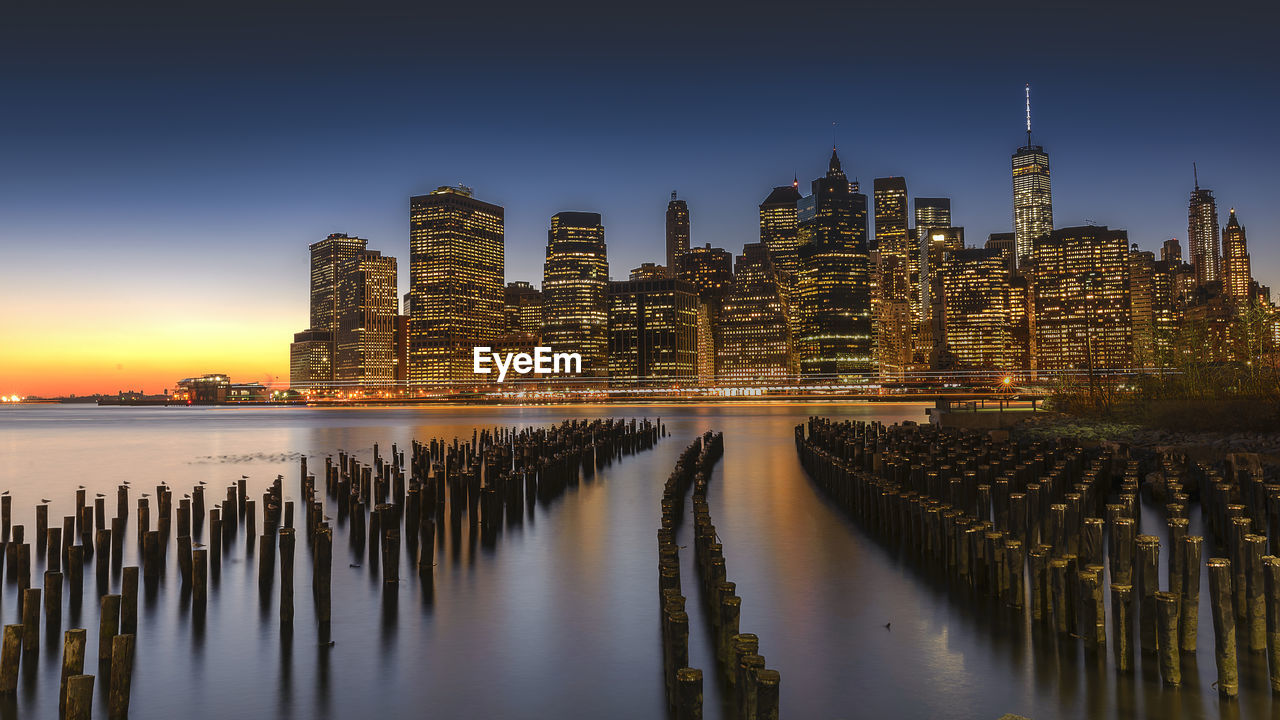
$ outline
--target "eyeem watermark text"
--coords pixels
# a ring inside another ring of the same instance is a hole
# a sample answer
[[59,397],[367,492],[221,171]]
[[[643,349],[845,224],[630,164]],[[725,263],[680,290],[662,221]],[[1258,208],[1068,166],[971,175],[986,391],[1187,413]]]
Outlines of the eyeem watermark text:
[[580,353],[553,352],[551,347],[536,346],[532,355],[528,353],[497,353],[487,346],[474,346],[473,351],[473,372],[477,374],[489,374],[493,372],[491,365],[497,368],[497,383],[503,383],[509,370],[521,375],[530,373],[539,374],[581,374],[582,359]]

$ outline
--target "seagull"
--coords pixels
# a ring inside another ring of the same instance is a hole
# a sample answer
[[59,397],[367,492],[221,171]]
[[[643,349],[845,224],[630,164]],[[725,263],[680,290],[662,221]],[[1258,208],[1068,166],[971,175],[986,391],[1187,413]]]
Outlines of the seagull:
[[9,495],[10,490],[4,490],[0,495]]
[[190,498],[190,494],[188,493],[184,493],[183,497],[188,499]]
[[892,629],[891,628],[891,623],[886,623],[884,626],[886,630]]
[[207,484],[205,481],[199,481],[199,485],[203,486]]
[[193,543],[193,547],[196,548],[204,548],[205,546],[204,544],[200,543]]
[[85,486],[83,485],[78,485],[78,489],[85,489]]
[[349,564],[349,567],[354,568],[359,568],[362,567],[358,564]]
[[242,475],[241,478],[244,479],[248,479],[249,476],[245,475]]
[[336,641],[331,640],[326,643],[320,643],[321,648],[322,647],[333,647],[336,643]]
[[41,501],[43,504],[47,504],[51,502],[51,500],[42,498]]
[[96,493],[96,497],[101,498],[105,497],[106,496],[102,493]]
[[128,486],[130,483],[130,481],[126,480],[122,481],[122,483],[123,485]]
[[145,498],[149,497],[149,494],[147,493],[143,493],[142,492],[141,497]]

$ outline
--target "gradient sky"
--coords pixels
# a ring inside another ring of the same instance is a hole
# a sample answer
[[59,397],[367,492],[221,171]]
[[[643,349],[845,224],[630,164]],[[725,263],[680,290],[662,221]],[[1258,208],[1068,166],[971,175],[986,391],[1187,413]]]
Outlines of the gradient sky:
[[1011,227],[1009,155],[1023,140],[1023,83],[1032,83],[1035,138],[1051,155],[1056,226],[1094,222],[1124,229],[1146,250],[1185,234],[1192,161],[1219,201],[1223,224],[1232,205],[1247,228],[1256,278],[1280,289],[1280,210],[1277,181],[1280,53],[1272,37],[1278,14],[1265,3],[1073,2],[830,2],[470,3],[438,8],[376,1],[358,4],[112,3],[59,4],[59,12],[17,2],[0,13],[0,394],[60,394],[162,389],[184,376],[216,371],[244,380],[287,379],[290,334],[307,326],[307,245],[334,231],[355,234],[401,260],[401,291],[407,290],[407,197],[446,184],[468,184],[480,198],[506,206],[506,279],[540,282],[548,218],[560,209],[602,212],[613,276],[663,256],[663,214],[673,188],[690,202],[693,241],[739,250],[758,239],[757,206],[772,186],[822,174],[834,136],[847,172],[869,189],[875,176],[905,175],[911,196],[948,196],[971,245]]

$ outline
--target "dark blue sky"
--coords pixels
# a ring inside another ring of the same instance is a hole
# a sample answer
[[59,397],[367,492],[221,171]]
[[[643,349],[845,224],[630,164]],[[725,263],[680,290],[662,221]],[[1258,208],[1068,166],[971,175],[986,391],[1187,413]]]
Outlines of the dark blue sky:
[[130,274],[178,273],[199,307],[255,307],[287,333],[306,326],[306,245],[333,231],[358,234],[407,265],[407,197],[443,184],[470,184],[478,197],[507,207],[507,278],[540,282],[547,219],[561,209],[601,211],[615,278],[645,260],[661,261],[664,206],[673,188],[690,202],[693,239],[733,250],[757,239],[756,206],[772,187],[798,175],[803,187],[826,167],[834,122],[843,165],[869,192],[873,176],[905,175],[911,195],[952,196],[955,218],[974,245],[1011,226],[1009,155],[1022,141],[1022,84],[1032,82],[1035,135],[1051,154],[1056,225],[1091,222],[1124,228],[1147,250],[1185,232],[1192,161],[1225,210],[1234,205],[1247,228],[1258,280],[1280,287],[1276,166],[1280,57],[1272,36],[1277,15],[1263,3],[1168,3],[998,2],[747,3],[474,3],[440,9],[374,2],[354,11],[334,2],[265,10],[234,4],[113,4],[52,13],[33,5],[7,10],[0,34],[1,117],[0,236],[7,268],[40,274],[7,284],[5,307],[51,292],[70,298],[141,292]]

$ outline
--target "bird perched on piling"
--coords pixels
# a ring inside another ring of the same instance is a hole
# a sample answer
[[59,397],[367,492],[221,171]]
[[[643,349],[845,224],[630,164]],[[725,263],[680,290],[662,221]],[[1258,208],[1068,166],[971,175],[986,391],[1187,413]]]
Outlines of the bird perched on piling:
[[102,493],[96,493],[96,497],[101,498],[105,497],[106,496]]
[[42,504],[47,504],[51,502],[51,500],[42,498],[41,500]]

